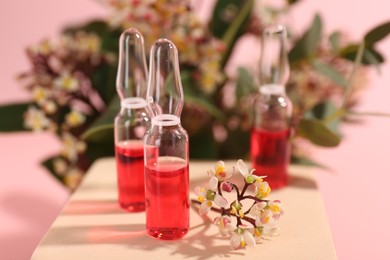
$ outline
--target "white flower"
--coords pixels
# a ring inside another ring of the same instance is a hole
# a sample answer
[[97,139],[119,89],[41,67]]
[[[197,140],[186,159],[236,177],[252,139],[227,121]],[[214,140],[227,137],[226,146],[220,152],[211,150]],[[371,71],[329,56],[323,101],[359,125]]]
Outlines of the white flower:
[[82,113],[76,110],[73,110],[65,116],[65,120],[68,125],[72,127],[76,127],[84,123],[86,118]]
[[256,189],[255,188],[256,197],[259,199],[266,199],[269,195],[271,191],[271,189],[268,183],[269,182],[265,182],[261,181],[261,182],[256,181],[255,183]]
[[200,215],[204,215],[208,213],[210,210],[213,204],[213,202],[220,207],[226,207],[228,203],[228,202],[224,197],[220,195],[216,192],[218,184],[218,180],[216,177],[212,177],[209,181],[209,189],[202,187],[197,186],[194,191],[195,193],[198,197],[199,202],[201,202],[201,205],[199,211]]
[[84,142],[80,141],[75,137],[66,131],[62,136],[63,147],[61,153],[62,151],[62,155],[70,161],[73,162],[77,161],[79,153],[84,152],[86,148],[86,144]]
[[225,236],[232,233],[235,229],[235,227],[231,222],[230,216],[224,215],[222,215],[214,219],[214,224],[218,225],[220,234],[223,236]]
[[54,80],[54,84],[58,89],[62,89],[69,92],[74,92],[78,90],[79,88],[79,81],[74,77],[67,72],[64,73]]
[[262,211],[259,218],[256,218],[256,226],[263,226],[273,224],[274,220],[272,211],[268,209],[264,209],[266,210]]
[[260,216],[261,213],[265,208],[267,206],[267,202],[263,201],[262,202],[258,202],[254,205],[251,208],[249,212],[249,214],[255,217]]
[[283,209],[281,202],[278,200],[274,200],[276,201],[269,202],[268,205],[269,208],[273,214],[273,218],[277,220],[278,219],[279,219],[281,215],[283,215],[284,212]]
[[57,109],[57,107],[56,103],[50,100],[48,100],[44,101],[41,105],[41,106],[46,113],[47,114],[49,115],[55,113]]
[[50,122],[49,120],[42,111],[32,106],[30,106],[25,115],[24,125],[25,127],[33,130],[38,132],[43,130],[47,128],[49,126]]
[[232,236],[230,242],[230,247],[235,250],[241,247],[242,248],[243,248],[247,245],[249,247],[254,247],[256,243],[255,239],[249,230],[246,226],[240,225],[235,231]]
[[242,205],[239,201],[235,200],[231,205],[231,209],[230,213],[240,217],[241,218],[245,217],[244,216],[244,214],[243,210]]
[[256,170],[255,169],[249,170],[245,163],[241,159],[237,161],[237,168],[241,174],[242,175],[244,176],[246,183],[247,183],[251,184],[257,182],[262,182],[262,178],[264,178],[267,176],[257,176],[252,173]]
[[226,170],[225,163],[222,161],[218,161],[215,165],[214,170],[208,170],[208,175],[211,177],[216,177],[218,181],[223,181],[229,179],[232,175],[234,171],[234,167],[233,166],[230,170]]
[[64,178],[64,181],[67,186],[71,189],[73,190],[78,186],[82,179],[83,174],[81,170],[77,168],[71,168],[66,174]]
[[53,163],[54,171],[59,175],[63,175],[65,172],[67,168],[67,164],[65,160],[60,158],[58,158],[53,161]]
[[40,86],[36,86],[33,88],[32,95],[33,100],[39,104],[43,104],[47,99],[50,95],[50,92],[46,89]]

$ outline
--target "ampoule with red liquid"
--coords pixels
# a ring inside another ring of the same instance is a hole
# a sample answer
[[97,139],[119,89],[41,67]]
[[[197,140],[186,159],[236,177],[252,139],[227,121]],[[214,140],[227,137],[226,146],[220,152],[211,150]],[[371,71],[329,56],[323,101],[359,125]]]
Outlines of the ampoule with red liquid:
[[270,184],[271,188],[280,188],[286,186],[288,182],[288,167],[290,160],[290,135],[291,131],[290,122],[292,110],[291,102],[285,92],[285,88],[289,75],[289,66],[285,43],[286,33],[285,27],[281,25],[270,25],[265,28],[262,35],[262,48],[260,66],[260,82],[259,93],[254,102],[254,123],[251,135],[251,159],[253,167],[256,169],[255,174],[267,176],[266,181]]
[[115,119],[114,125],[115,145],[115,151],[117,171],[118,202],[120,207],[130,212],[136,212],[145,210],[144,179],[144,152],[143,137],[150,124],[150,120],[146,112],[146,106],[147,70],[143,38],[140,32],[133,28],[124,31],[120,38],[120,43],[119,60],[116,86],[118,94],[121,100],[121,108]]
[[144,140],[145,187],[146,221],[147,233],[157,239],[170,240],[182,238],[189,231],[189,139],[187,133],[180,123],[180,117],[184,101],[183,88],[181,83],[177,49],[173,43],[166,39],[160,39],[154,43],[151,50],[149,78],[147,95],[149,114],[152,114],[151,126],[145,135]]

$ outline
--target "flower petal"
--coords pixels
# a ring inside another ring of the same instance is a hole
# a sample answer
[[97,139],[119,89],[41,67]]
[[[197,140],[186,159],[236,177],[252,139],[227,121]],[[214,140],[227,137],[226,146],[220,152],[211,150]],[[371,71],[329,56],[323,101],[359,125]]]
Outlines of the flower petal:
[[216,162],[215,166],[215,170],[217,171],[219,167],[223,167],[224,169],[225,165],[224,161],[219,160],[221,161]]
[[239,248],[241,244],[241,235],[236,232],[234,232],[231,238],[230,243],[230,247],[235,250]]
[[208,213],[210,210],[210,201],[206,200],[203,202],[202,202],[200,207],[199,212],[200,215],[204,215]]
[[221,207],[226,207],[228,203],[228,201],[222,196],[218,194],[215,194],[215,196],[214,200],[215,204]]
[[249,246],[247,247],[254,247],[256,243],[256,241],[252,234],[247,230],[246,229],[242,235],[246,244]]
[[233,166],[230,168],[228,168],[230,169],[226,171],[226,175],[225,180],[228,179],[232,176],[235,171],[235,167]]
[[210,190],[215,191],[217,190],[218,185],[218,181],[217,177],[214,177],[210,178],[209,182],[209,186]]
[[246,165],[243,161],[244,160],[239,159],[237,162],[237,168],[239,171],[244,177],[248,175],[249,173],[249,171]]
[[194,191],[197,196],[200,196],[205,197],[206,193],[205,195],[205,189],[202,187],[199,186],[195,187]]

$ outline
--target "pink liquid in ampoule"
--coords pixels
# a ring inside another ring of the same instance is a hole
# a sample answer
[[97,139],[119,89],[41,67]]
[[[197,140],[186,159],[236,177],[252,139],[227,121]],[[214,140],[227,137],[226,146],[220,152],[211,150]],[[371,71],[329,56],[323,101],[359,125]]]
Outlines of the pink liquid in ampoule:
[[287,170],[290,155],[289,142],[290,130],[270,131],[258,128],[253,128],[251,136],[251,158],[253,167],[256,168],[255,175],[264,175],[268,177],[264,179],[266,180],[272,188],[280,188],[286,186],[288,177]]
[[152,163],[145,167],[145,177],[146,217],[147,215],[146,224],[147,231],[150,235],[159,239],[170,240],[178,239],[184,236],[189,231],[189,171],[188,164],[182,159],[175,157],[159,157],[156,163]]
[[118,179],[118,197],[119,205],[124,209],[131,212],[136,212],[145,210],[144,175],[144,157],[143,144],[142,140],[127,140],[125,141],[121,141],[116,144],[116,155]]

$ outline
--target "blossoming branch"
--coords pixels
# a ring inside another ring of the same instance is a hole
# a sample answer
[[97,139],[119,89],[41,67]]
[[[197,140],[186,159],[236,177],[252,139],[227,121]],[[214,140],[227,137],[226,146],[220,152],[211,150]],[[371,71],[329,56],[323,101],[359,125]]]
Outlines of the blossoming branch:
[[[215,166],[215,170],[209,170],[208,174],[210,178],[208,182],[208,187],[202,187],[198,186],[194,189],[200,204],[199,212],[201,216],[207,214],[212,210],[221,214],[214,219],[214,223],[218,225],[220,234],[224,236],[231,235],[230,244],[230,248],[235,249],[243,248],[246,246],[252,247],[264,237],[275,235],[279,228],[274,224],[283,213],[282,203],[278,200],[269,200],[269,196],[271,189],[268,183],[263,180],[267,176],[258,176],[254,174],[254,169],[250,170],[241,159],[237,161],[236,167],[233,166],[227,170],[223,161],[218,161]],[[241,191],[235,183],[228,181],[236,171],[236,168],[244,179],[244,185]],[[224,194],[235,193],[235,199],[229,203],[228,199],[224,198]],[[244,204],[244,201],[250,201],[251,205],[247,208]],[[254,192],[249,192],[250,187],[254,187]],[[219,207],[213,207],[214,205]]]

